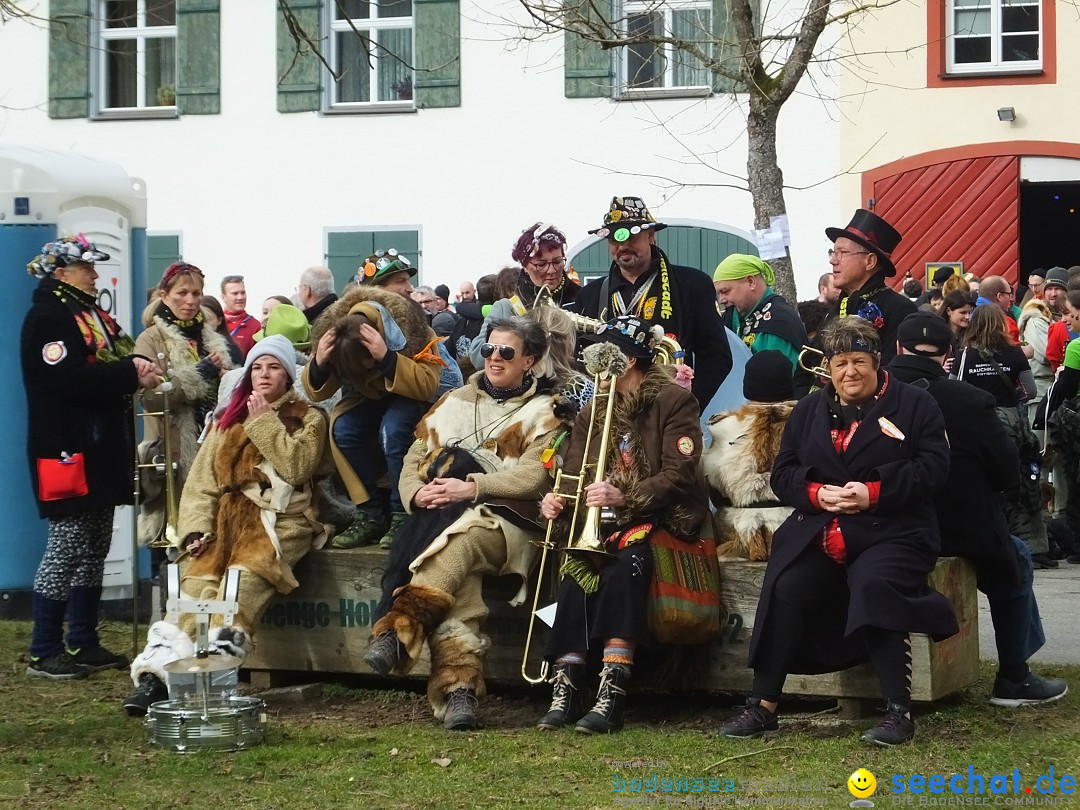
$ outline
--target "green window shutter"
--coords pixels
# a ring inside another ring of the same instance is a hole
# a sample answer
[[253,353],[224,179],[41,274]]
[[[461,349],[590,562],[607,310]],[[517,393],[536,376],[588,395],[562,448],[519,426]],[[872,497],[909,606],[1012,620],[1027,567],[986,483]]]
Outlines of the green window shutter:
[[156,285],[162,277],[166,268],[173,263],[181,259],[179,234],[158,234],[147,236],[147,249],[148,259],[146,269],[146,288],[150,289]]
[[88,117],[89,113],[90,0],[50,0],[49,87],[48,116],[55,119]]
[[[306,44],[299,46],[288,26],[280,5],[277,21],[277,110],[282,113],[317,111],[320,107],[322,66],[317,53]],[[321,0],[290,0],[289,5],[296,22],[302,30],[317,42],[321,41]]]
[[[612,53],[570,31],[566,31],[564,38],[564,63],[565,97],[570,98],[596,98],[612,96],[614,82]],[[612,18],[612,0],[567,0],[568,4],[575,3],[592,15],[598,12],[609,22]]]
[[395,248],[412,262],[415,267],[420,268],[419,243],[419,234],[416,230],[398,231],[332,231],[327,234],[327,249],[326,260],[334,278],[336,289],[340,292],[357,271],[363,260],[377,249]]
[[461,107],[460,7],[459,0],[413,0],[415,35],[415,50],[414,101],[417,108]]
[[220,0],[176,0],[177,37],[177,107],[180,115],[220,113]]

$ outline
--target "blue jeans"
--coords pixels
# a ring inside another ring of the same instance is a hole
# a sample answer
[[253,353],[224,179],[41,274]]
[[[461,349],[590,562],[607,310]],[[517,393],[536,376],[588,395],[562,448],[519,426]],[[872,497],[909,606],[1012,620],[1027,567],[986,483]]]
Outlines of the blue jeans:
[[993,623],[998,656],[1000,665],[1022,665],[1045,644],[1045,636],[1033,588],[1033,569],[1031,555],[1027,545],[1020,538],[1012,536],[1017,553],[1020,572],[1020,582],[1013,587],[989,590],[981,583],[977,585],[987,597]]
[[404,512],[398,489],[398,484],[405,456],[414,439],[415,427],[426,411],[426,404],[413,399],[391,394],[381,400],[365,400],[337,418],[333,426],[333,440],[373,500],[376,495],[379,476],[382,470],[381,459],[373,452],[376,435],[390,481],[390,511]]

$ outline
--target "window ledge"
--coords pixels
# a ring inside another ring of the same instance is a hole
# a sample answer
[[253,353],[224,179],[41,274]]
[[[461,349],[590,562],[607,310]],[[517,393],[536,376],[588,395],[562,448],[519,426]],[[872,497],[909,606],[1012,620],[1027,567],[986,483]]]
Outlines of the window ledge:
[[990,79],[999,78],[1022,77],[1045,76],[1045,70],[1041,68],[1033,68],[1031,69],[1014,70],[1008,69],[991,69],[963,72],[939,73],[938,78],[944,81],[953,80],[976,79],[985,78]]
[[711,87],[679,87],[675,88],[649,88],[645,89],[633,88],[625,88],[621,90],[614,100],[618,101],[651,100],[693,98],[705,98],[710,96],[714,93]]
[[91,120],[100,121],[135,120],[174,120],[180,117],[178,110],[174,105],[170,107],[148,108],[111,109],[98,112],[91,116]]
[[400,114],[417,112],[417,108],[411,100],[402,102],[380,102],[368,103],[340,104],[323,110],[321,114],[330,116],[345,115]]

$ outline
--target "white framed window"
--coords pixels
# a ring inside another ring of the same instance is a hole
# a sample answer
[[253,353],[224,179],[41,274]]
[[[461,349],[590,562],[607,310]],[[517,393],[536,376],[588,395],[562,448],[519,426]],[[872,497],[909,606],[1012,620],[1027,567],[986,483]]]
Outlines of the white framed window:
[[[712,91],[711,74],[702,60],[675,45],[652,42],[644,42],[620,48],[617,54],[619,85],[622,96],[706,95]],[[627,35],[643,34],[654,37],[667,37],[690,44],[706,55],[711,54],[713,38],[712,21],[712,0],[672,0],[662,3],[627,0],[623,5],[622,24]]]
[[1041,0],[947,0],[946,14],[947,54],[946,67],[948,74],[971,74],[1041,70],[1043,26]]
[[326,4],[330,37],[330,63],[339,78],[330,77],[326,84],[329,89],[327,105],[330,110],[355,111],[371,108],[413,109],[413,83],[414,25],[412,0],[335,0]]
[[119,113],[130,115],[133,111],[173,115],[176,111],[176,0],[97,0],[94,18],[95,52],[93,76],[96,113],[104,117]]

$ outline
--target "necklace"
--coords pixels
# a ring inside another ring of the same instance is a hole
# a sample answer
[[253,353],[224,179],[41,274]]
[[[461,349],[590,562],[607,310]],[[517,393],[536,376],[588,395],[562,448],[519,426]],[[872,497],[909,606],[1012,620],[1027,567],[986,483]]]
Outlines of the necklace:
[[[477,441],[476,446],[493,453],[497,450],[498,443],[494,435],[499,428],[513,417],[526,403],[520,404],[507,414],[500,416],[496,419],[483,425],[479,425],[479,396],[474,402],[474,431],[459,441],[463,442],[474,437]],[[496,400],[497,404],[501,407],[505,402]]]

